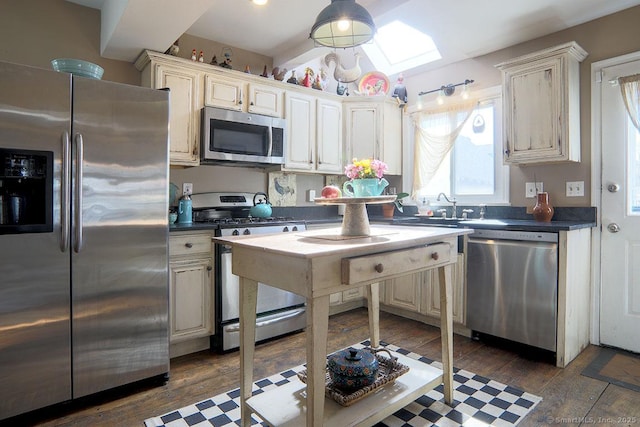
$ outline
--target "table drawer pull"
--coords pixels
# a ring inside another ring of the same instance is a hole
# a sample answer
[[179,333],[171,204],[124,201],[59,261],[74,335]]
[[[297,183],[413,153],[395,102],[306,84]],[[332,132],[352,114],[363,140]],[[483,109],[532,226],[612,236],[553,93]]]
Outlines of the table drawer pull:
[[431,255],[431,257],[432,259],[437,261],[439,259],[439,255],[438,252],[433,252]]
[[193,246],[193,244],[189,242],[187,242],[186,244],[185,242],[185,247],[188,248],[192,248]]
[[383,264],[379,263],[380,264],[376,264],[374,268],[376,272],[381,273],[384,271],[384,267]]

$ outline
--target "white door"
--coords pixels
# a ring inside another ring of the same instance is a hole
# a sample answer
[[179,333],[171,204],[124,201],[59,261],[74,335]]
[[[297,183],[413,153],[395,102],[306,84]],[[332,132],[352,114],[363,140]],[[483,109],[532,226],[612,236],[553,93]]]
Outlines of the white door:
[[632,75],[640,73],[640,61],[632,62],[603,69],[601,89],[602,163],[601,215],[602,221],[601,246],[601,291],[600,340],[602,344],[629,350],[640,353],[640,258],[640,134],[630,121],[622,99],[620,86],[611,82],[619,77]]

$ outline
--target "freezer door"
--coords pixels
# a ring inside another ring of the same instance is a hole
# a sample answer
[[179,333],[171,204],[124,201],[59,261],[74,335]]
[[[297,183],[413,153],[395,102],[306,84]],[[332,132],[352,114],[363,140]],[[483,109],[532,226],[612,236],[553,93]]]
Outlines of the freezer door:
[[72,128],[73,164],[72,290],[73,346],[73,398],[169,372],[168,305],[168,92],[73,77],[73,106],[74,116]]
[[[50,153],[53,157],[51,174],[49,204],[53,214],[53,231],[32,230],[19,234],[0,232],[0,420],[71,398],[70,315],[70,276],[69,253],[64,246],[60,214],[62,201],[60,187],[62,180],[61,171],[64,136],[70,132],[70,75],[51,71],[0,62],[0,149],[18,149]],[[17,191],[18,186],[8,181],[19,179],[25,180],[43,179],[32,176],[18,178],[7,172],[5,176],[0,176],[0,194],[5,202],[2,207],[7,210],[6,192],[11,188]],[[22,206],[26,209],[44,206],[27,194],[22,194],[23,201],[35,202]],[[0,227],[12,227],[4,223]]]

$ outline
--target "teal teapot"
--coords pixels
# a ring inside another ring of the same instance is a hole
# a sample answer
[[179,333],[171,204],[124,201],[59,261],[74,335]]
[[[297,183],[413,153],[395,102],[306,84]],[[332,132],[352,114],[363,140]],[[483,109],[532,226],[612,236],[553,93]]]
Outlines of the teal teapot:
[[[250,208],[250,216],[258,218],[268,218],[272,216],[272,210],[271,205],[266,194],[262,192],[259,192],[254,195],[253,202],[254,206]],[[259,196],[264,196],[260,199]]]

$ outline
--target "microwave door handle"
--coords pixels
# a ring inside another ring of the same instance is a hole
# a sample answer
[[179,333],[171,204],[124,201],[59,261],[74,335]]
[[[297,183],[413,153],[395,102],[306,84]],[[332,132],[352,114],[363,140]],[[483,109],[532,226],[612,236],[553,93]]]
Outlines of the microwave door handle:
[[267,157],[271,156],[272,152],[273,144],[273,127],[271,126],[269,126],[268,131],[269,129],[268,134],[269,144],[268,146]]

